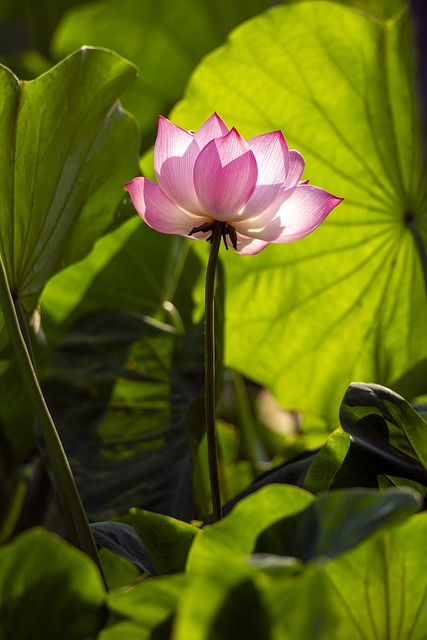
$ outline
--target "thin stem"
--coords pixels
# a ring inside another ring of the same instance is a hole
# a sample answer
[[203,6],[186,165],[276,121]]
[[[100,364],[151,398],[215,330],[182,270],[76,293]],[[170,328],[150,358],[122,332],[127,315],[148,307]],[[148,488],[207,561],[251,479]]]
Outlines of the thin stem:
[[205,297],[205,408],[209,476],[210,480],[213,517],[214,521],[219,521],[222,517],[218,464],[218,450],[216,430],[216,409],[215,386],[215,341],[214,308],[215,275],[218,256],[222,235],[222,228],[220,225],[211,235],[211,249],[206,274]]
[[0,254],[0,300],[9,336],[27,391],[40,423],[53,472],[60,502],[63,512],[71,542],[89,556],[96,564],[104,581],[105,586],[107,586],[97,549],[81,499],[76,487],[70,466],[54,423],[46,403],[24,338],[21,330],[14,303],[9,287],[2,256]]

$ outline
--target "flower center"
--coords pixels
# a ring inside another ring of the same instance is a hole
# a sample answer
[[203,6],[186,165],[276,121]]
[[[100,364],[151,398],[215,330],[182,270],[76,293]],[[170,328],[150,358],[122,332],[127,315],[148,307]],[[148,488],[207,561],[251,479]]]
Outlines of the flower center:
[[237,234],[235,228],[231,225],[226,222],[215,220],[210,222],[206,222],[199,226],[194,228],[190,231],[188,235],[190,236],[197,232],[201,232],[206,233],[211,232],[210,236],[205,240],[212,243],[215,234],[218,232],[220,233],[224,242],[225,247],[228,251],[227,236],[228,236],[234,249],[237,249]]

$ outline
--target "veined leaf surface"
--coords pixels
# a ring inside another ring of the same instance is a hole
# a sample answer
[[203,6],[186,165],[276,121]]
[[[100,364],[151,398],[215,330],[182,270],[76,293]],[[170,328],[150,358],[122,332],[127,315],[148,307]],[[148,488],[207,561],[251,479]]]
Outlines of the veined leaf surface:
[[424,392],[427,369],[427,309],[420,254],[425,243],[426,192],[414,82],[411,22],[405,10],[383,21],[337,3],[319,1],[298,3],[273,8],[235,30],[226,44],[204,60],[191,79],[186,96],[170,116],[179,125],[195,130],[214,109],[245,137],[281,128],[291,148],[298,148],[306,157],[305,179],[345,199],[320,228],[307,238],[287,246],[272,245],[256,256],[224,255],[228,295],[226,314],[226,362],[271,389],[286,407],[323,417],[329,428],[337,426],[338,406],[348,384],[355,379],[375,381],[410,396]]

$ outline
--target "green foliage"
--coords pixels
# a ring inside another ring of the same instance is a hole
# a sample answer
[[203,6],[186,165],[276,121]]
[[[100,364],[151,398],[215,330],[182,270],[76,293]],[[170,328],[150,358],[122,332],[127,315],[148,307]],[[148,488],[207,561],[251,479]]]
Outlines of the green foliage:
[[105,619],[106,596],[99,573],[91,561],[85,556],[59,538],[41,530],[36,529],[23,534],[13,542],[0,549],[0,637],[27,640],[43,637],[47,640],[56,640],[60,637],[66,640],[78,640],[95,638]]
[[189,550],[198,532],[196,527],[170,517],[138,509],[131,509],[130,515],[133,526],[139,535],[152,559],[158,574],[162,575],[184,571]]
[[147,580],[125,591],[112,592],[109,598],[109,607],[112,613],[111,625],[106,628],[99,636],[99,640],[119,640],[125,638],[143,640],[155,639],[160,640],[171,638],[172,617],[177,607],[187,581],[186,577],[181,574],[171,576],[161,577],[154,580]]
[[[420,501],[418,494],[393,490],[379,494],[375,491],[358,489],[332,492],[319,495],[314,502],[312,496],[297,488],[283,485],[269,485],[241,501],[223,521],[203,531],[193,544],[189,557],[188,572],[200,572],[220,554],[223,558],[225,548],[230,558],[246,557],[252,554],[272,554],[297,558],[305,562],[324,556],[331,558],[354,546],[379,528],[404,519],[419,509]],[[247,528],[252,520],[252,526]]]
[[304,177],[346,199],[311,236],[288,246],[272,246],[255,257],[228,255],[224,263],[228,290],[232,292],[226,303],[226,363],[273,390],[283,406],[323,418],[326,428],[338,426],[338,407],[347,386],[354,380],[372,380],[391,387],[410,398],[425,391],[427,369],[426,302],[420,256],[414,236],[425,246],[423,214],[426,192],[417,109],[414,99],[414,66],[411,24],[405,11],[393,20],[379,21],[346,6],[323,1],[297,3],[271,9],[234,30],[226,44],[204,59],[193,75],[184,100],[173,110],[172,119],[184,127],[198,128],[214,107],[230,126],[235,126],[244,137],[280,128],[291,146],[303,151],[307,165]]
[[425,496],[426,491],[427,477],[425,462],[425,437],[426,425],[425,421],[406,400],[389,389],[376,384],[353,383],[348,389],[343,399],[340,411],[340,417],[343,428],[336,429],[327,440],[316,456],[304,478],[304,487],[315,493],[333,488],[360,485],[373,487],[408,486],[415,488]]
[[427,522],[426,515],[422,514],[413,518],[380,536],[369,539],[363,544],[333,561],[325,567],[325,572],[336,593],[335,606],[341,618],[345,618],[348,636],[356,639],[371,637],[408,638],[421,639],[425,632],[426,617],[425,592],[418,581],[426,570],[426,558],[422,551]]
[[203,530],[202,534],[196,538],[191,550],[188,561],[188,568],[190,572],[200,572],[217,558],[220,551],[222,557],[238,558],[242,559],[251,554],[254,549],[257,538],[263,531],[276,522],[304,510],[313,501],[313,496],[298,488],[280,485],[270,485],[239,502],[228,516],[218,523]]
[[71,460],[83,501],[92,519],[103,519],[125,513],[133,506],[141,506],[173,514],[184,519],[192,518],[190,457],[186,443],[186,424],[188,411],[200,392],[203,368],[201,330],[187,336],[179,336],[170,325],[159,323],[129,311],[110,309],[83,316],[56,350],[44,380],[45,394]]
[[[369,639],[422,640],[425,636],[426,513],[420,513],[427,490],[426,420],[408,402],[427,391],[425,207],[426,189],[416,91],[413,27],[406,0],[292,0],[273,7],[266,1],[126,0],[29,2],[1,8],[0,37],[18,20],[28,25],[27,37],[5,42],[0,54],[23,53],[0,68],[0,247],[13,296],[24,309],[46,399],[57,423],[84,502],[92,523],[111,593],[106,593],[95,565],[58,536],[31,527],[34,521],[62,534],[63,520],[50,493],[49,466],[0,316],[0,639],[63,638],[73,640],[207,640],[243,637],[256,640]],[[292,147],[300,149],[308,162],[304,178],[346,199],[324,224],[305,240],[245,258],[223,251],[217,291],[218,393],[224,388],[219,431],[223,496],[231,497],[224,520],[212,525],[203,438],[203,345],[200,315],[206,244],[157,234],[140,222],[124,195],[123,184],[141,172],[153,173],[151,151],[158,113],[166,114],[179,100],[170,117],[192,130],[215,110],[245,137],[280,128]],[[257,388],[222,380],[223,348],[227,365],[272,391],[283,405],[304,415],[291,434],[272,433],[257,413]],[[12,71],[20,69],[26,78],[38,69],[48,71],[31,81],[18,80]],[[142,145],[136,121],[119,104],[120,97],[144,130]],[[322,443],[317,451],[303,451],[308,443]],[[138,165],[140,148],[149,152]]]
[[60,58],[88,43],[92,45],[111,48],[135,63],[141,70],[139,80],[123,96],[124,104],[138,119],[145,133],[143,144],[145,148],[154,141],[158,115],[167,113],[181,96],[192,71],[204,55],[222,43],[230,30],[240,23],[270,6],[269,0],[248,0],[243,3],[218,0],[214,3],[209,0],[180,0],[176,1],[162,0],[154,4],[149,0],[122,0],[114,2],[106,0],[77,7],[65,16],[55,35],[52,45],[52,54]]
[[[118,638],[119,632],[130,633],[129,637],[185,639],[234,638],[240,629],[247,638],[297,639],[341,637],[352,638],[384,637],[423,638],[422,604],[424,595],[414,577],[422,578],[426,562],[422,541],[427,525],[425,514],[409,517],[418,507],[416,496],[394,490],[379,495],[375,492],[358,491],[326,494],[317,500],[319,517],[323,520],[324,532],[317,538],[317,553],[305,564],[296,558],[285,555],[286,537],[295,549],[301,543],[298,519],[302,523],[314,502],[301,511],[297,505],[305,493],[292,488],[271,486],[245,500],[220,523],[205,528],[194,540],[186,573],[150,580],[110,596],[110,608],[128,619],[116,622],[101,634],[101,638]],[[282,542],[281,553],[257,551],[264,535],[263,527],[276,526],[278,516],[277,508],[286,498],[290,501],[287,536],[283,528],[277,540]],[[353,510],[351,529],[344,524]],[[404,578],[405,571],[411,571],[411,580]],[[357,537],[348,536],[352,528]],[[259,513],[259,518],[254,520],[253,513]],[[254,523],[258,533],[252,534]]]
[[112,233],[101,238],[87,257],[56,275],[48,283],[42,297],[42,305],[45,316],[45,322],[51,336],[56,339],[66,332],[79,317],[107,305],[111,308],[124,308],[172,324],[179,333],[183,331],[183,325],[190,326],[193,306],[191,292],[197,280],[201,263],[188,244],[173,236],[161,236],[146,226],[142,225],[140,219],[135,216]]
[[308,490],[316,493],[330,489],[333,482],[345,459],[351,444],[350,437],[341,428],[337,428],[327,439],[307,472],[304,481],[304,487]]
[[425,436],[427,427],[426,422],[405,399],[392,391],[379,385],[358,383],[350,386],[346,394],[341,407],[341,421],[345,430],[355,439],[366,442],[367,446],[373,446],[377,445],[384,450],[391,449],[391,454],[399,452],[404,461],[415,466],[416,462],[426,470],[427,466],[427,444]]
[[[15,297],[20,299],[27,312],[32,312],[43,287],[54,273],[87,254],[96,239],[112,224],[116,207],[123,194],[123,182],[131,176],[136,167],[137,133],[133,120],[122,111],[116,99],[135,76],[135,68],[112,52],[85,48],[70,57],[33,82],[21,82],[6,68],[0,67],[2,93],[0,134],[3,141],[0,158],[0,187],[2,194],[0,214],[0,246],[11,289]],[[0,347],[8,343],[1,320]],[[123,149],[124,159],[115,152],[118,147]]]

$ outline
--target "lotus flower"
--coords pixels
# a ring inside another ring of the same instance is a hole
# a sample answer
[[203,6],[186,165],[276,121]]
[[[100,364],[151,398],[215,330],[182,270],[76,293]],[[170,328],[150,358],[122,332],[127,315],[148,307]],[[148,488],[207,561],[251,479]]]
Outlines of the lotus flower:
[[303,157],[298,151],[290,150],[281,131],[275,131],[244,140],[234,127],[231,131],[215,112],[196,133],[185,130],[160,115],[157,138],[154,149],[154,167],[158,184],[142,177],[135,178],[126,186],[136,210],[146,223],[159,232],[212,241],[214,233],[220,228],[226,249],[229,242],[236,252],[243,254],[256,254],[271,243],[283,243],[295,241],[311,233],[342,200],[319,188],[300,181],[305,165]]

